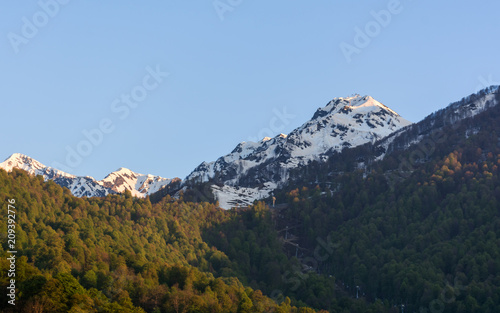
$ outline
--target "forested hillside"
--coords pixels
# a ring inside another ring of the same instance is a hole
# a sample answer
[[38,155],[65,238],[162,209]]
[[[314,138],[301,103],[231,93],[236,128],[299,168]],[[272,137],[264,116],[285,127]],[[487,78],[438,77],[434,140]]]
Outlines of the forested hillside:
[[[440,312],[500,312],[500,180],[498,168],[500,164],[500,108],[497,106],[473,118],[445,126],[439,133],[439,137],[430,132],[423,138],[440,138],[424,148],[420,145],[414,145],[409,149],[392,154],[381,162],[366,162],[374,152],[369,145],[334,156],[335,161],[324,164],[312,164],[296,173],[294,185],[278,194],[278,201],[288,203],[289,209],[284,211],[288,218],[302,221],[301,228],[295,231],[311,251],[318,245],[318,239],[328,243],[333,251],[324,258],[309,254],[318,262],[317,271],[333,276],[353,294],[356,286],[368,302],[383,299],[398,307],[404,306],[408,312],[417,312],[422,309]],[[370,165],[358,169],[360,161]],[[369,156],[361,160],[360,155]]]
[[[203,241],[201,230],[231,219],[234,212],[227,212],[207,203],[188,203],[167,198],[153,206],[148,199],[133,198],[130,194],[109,196],[105,198],[75,198],[69,191],[51,182],[44,182],[40,176],[35,178],[20,170],[15,170],[9,174],[0,170],[0,196],[6,213],[8,200],[15,199],[16,221],[16,279],[17,297],[15,311],[7,302],[6,291],[1,294],[1,307],[3,312],[234,312],[313,312],[304,308],[299,310],[291,306],[289,299],[283,298],[279,304],[257,291],[247,287],[234,277],[239,267],[223,253]],[[4,291],[10,283],[6,273],[10,265],[7,255],[7,241],[3,240],[2,250],[0,259],[1,273],[0,283]],[[3,239],[7,235],[7,213],[0,220]],[[265,208],[257,206],[251,211],[258,217]],[[268,258],[274,256],[275,251],[270,251]]]

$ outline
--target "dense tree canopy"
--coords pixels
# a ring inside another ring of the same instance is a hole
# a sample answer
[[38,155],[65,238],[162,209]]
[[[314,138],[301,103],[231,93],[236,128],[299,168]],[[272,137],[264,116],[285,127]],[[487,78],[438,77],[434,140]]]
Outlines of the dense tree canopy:
[[[158,204],[152,205],[149,200],[134,198],[128,193],[100,198],[84,199],[73,197],[68,190],[64,189],[52,182],[44,182],[41,177],[31,177],[23,171],[15,170],[10,174],[0,169],[0,196],[7,211],[7,199],[15,199],[16,221],[16,247],[18,251],[16,265],[17,311],[34,312],[270,312],[298,312],[297,308],[288,304],[283,300],[281,305],[257,291],[244,286],[235,276],[241,266],[222,252],[204,242],[201,231],[230,220],[235,213],[223,211],[212,204],[187,202],[166,198]],[[6,273],[10,265],[7,259],[7,243],[3,242],[0,260],[1,273]],[[4,291],[1,296],[1,307],[4,312],[13,311]],[[7,234],[7,214],[0,219],[2,233]],[[3,291],[10,284],[7,275],[1,275],[0,281]],[[256,211],[265,209],[257,206]]]

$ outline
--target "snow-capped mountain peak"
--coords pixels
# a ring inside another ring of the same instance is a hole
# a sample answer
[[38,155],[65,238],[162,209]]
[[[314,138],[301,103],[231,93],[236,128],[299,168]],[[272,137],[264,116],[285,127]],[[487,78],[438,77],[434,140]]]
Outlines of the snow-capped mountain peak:
[[[254,200],[270,193],[274,188],[286,182],[289,170],[308,163],[314,160],[325,160],[330,153],[369,142],[373,142],[386,136],[399,129],[411,124],[394,111],[369,96],[354,95],[350,97],[335,98],[322,108],[318,109],[310,120],[287,135],[283,134],[278,135],[273,138],[267,137],[257,143],[251,142],[241,143],[229,154],[209,163],[204,162],[199,166],[187,177],[185,181],[200,182],[213,181],[220,185],[213,190],[222,207],[229,208],[234,205],[248,205]],[[245,194],[245,200],[241,201],[242,197],[236,196],[232,193]]]
[[24,170],[32,175],[42,175],[45,181],[52,180],[58,184],[69,189],[73,195],[80,197],[105,196],[111,192],[111,191],[99,185],[93,178],[88,176],[84,177],[75,176],[45,165],[30,157],[19,153],[15,153],[0,164],[0,167],[9,172],[16,168]]
[[14,168],[22,169],[32,175],[40,175],[47,176],[45,175],[75,178],[75,176],[53,168],[48,167],[28,156],[20,153],[14,153],[4,161],[5,162],[0,163],[0,168],[2,168],[9,172]]
[[313,117],[313,119],[319,118],[327,115],[332,114],[340,113],[350,115],[369,113],[371,111],[379,111],[381,110],[386,111],[397,117],[401,116],[393,110],[379,102],[370,96],[362,96],[356,95],[349,97],[343,97],[335,98],[328,103],[325,107],[318,109]]
[[126,168],[120,168],[116,171],[109,174],[102,181],[96,181],[93,177],[87,176],[75,176],[45,165],[23,154],[15,153],[8,158],[4,162],[0,163],[0,167],[9,172],[16,168],[24,170],[32,175],[42,175],[45,181],[52,180],[58,184],[69,189],[73,195],[80,197],[100,197],[105,196],[111,193],[121,193],[129,189],[133,195],[137,197],[144,197],[158,191],[172,182],[172,179],[163,178],[159,176],[147,175],[136,173]]
[[119,168],[119,169],[111,173],[98,183],[107,188],[120,193],[125,192],[125,190],[130,190],[133,196],[139,197],[143,197],[158,191],[159,190],[170,183],[173,180],[148,174],[146,175],[134,172],[126,168]]
[[401,128],[412,124],[394,111],[371,97],[355,95],[355,96],[343,98],[336,98],[331,101],[323,108],[318,109],[311,120],[295,130],[289,135],[288,139],[293,145],[297,145],[298,149],[292,149],[292,155],[304,157],[310,160],[314,159],[318,155],[324,153],[330,149],[339,151],[346,147],[351,147],[380,139]]

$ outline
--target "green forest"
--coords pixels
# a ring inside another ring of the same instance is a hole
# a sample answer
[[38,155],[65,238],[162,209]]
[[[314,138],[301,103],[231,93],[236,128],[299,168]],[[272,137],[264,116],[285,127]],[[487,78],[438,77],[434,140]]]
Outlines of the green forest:
[[[231,221],[237,213],[218,209],[214,204],[185,202],[167,197],[153,206],[148,199],[133,198],[130,193],[99,198],[83,199],[72,196],[69,191],[51,182],[44,182],[41,176],[34,178],[19,169],[7,174],[3,169],[0,173],[0,198],[6,213],[9,199],[15,199],[16,221],[15,247],[18,251],[16,263],[16,277],[17,298],[15,309],[8,303],[7,292],[2,292],[1,309],[5,312],[316,312],[306,307],[298,308],[292,304],[290,299],[285,297],[278,303],[266,296],[259,290],[252,289],[236,277],[254,274],[240,270],[237,260],[232,260],[225,254],[203,239],[204,231]],[[9,267],[7,241],[2,239],[3,247],[0,259],[2,290],[6,291],[10,281],[6,274]],[[276,251],[263,244],[261,255],[252,258],[252,263],[259,259],[259,265],[264,267],[276,257]],[[265,219],[268,211],[263,205],[257,205],[247,213],[249,219],[256,219],[255,224]],[[3,214],[1,221],[3,238],[7,237],[7,214]],[[273,268],[268,272],[279,278],[282,268]]]

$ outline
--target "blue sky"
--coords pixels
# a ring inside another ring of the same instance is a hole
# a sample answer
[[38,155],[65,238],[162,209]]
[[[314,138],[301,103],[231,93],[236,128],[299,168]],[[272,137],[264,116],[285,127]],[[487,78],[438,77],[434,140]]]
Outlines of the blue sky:
[[499,2],[391,0],[387,1],[264,1],[236,0],[106,1],[43,0],[2,3],[0,13],[0,75],[2,119],[0,126],[1,160],[16,152],[27,154],[47,165],[59,164],[72,174],[93,176],[99,179],[119,167],[127,167],[137,172],[182,178],[203,161],[211,161],[231,151],[239,142],[255,139],[263,135],[286,133],[308,120],[316,110],[333,98],[357,93],[372,96],[413,122],[489,84],[500,82]]

